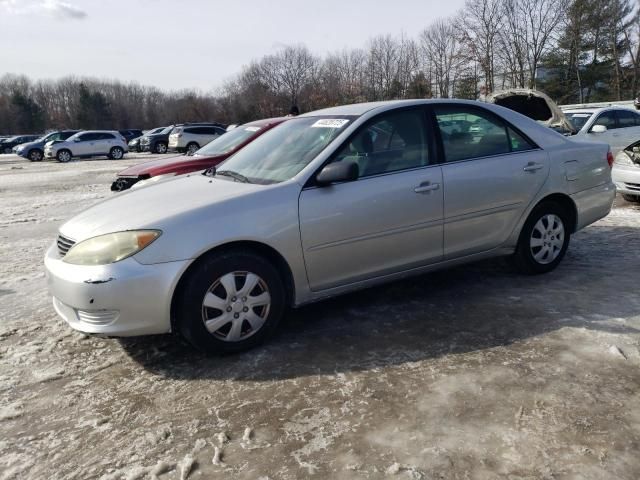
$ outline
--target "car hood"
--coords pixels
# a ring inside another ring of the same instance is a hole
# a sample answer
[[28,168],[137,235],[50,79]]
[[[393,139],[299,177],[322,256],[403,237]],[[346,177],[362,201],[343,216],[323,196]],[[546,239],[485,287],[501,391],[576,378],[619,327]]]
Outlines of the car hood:
[[96,236],[114,232],[139,229],[161,229],[182,223],[187,212],[195,214],[202,209],[224,208],[227,202],[249,196],[264,189],[263,186],[213,178],[198,174],[184,176],[146,188],[135,190],[128,190],[93,206],[66,222],[60,229],[61,234],[77,242]]
[[544,125],[562,132],[563,133],[575,133],[574,129],[564,114],[554,101],[544,93],[540,91],[528,89],[510,89],[494,92],[485,98],[486,103],[493,103],[508,108],[539,122]]
[[124,170],[118,173],[119,177],[156,176],[159,175],[173,173],[186,173],[192,171],[203,170],[212,166],[215,166],[228,157],[225,155],[219,155],[217,156],[176,156],[165,158],[161,158],[135,165]]
[[39,148],[43,146],[45,142],[41,141],[30,141],[32,142],[28,142],[20,144],[20,146],[26,148],[39,147]]

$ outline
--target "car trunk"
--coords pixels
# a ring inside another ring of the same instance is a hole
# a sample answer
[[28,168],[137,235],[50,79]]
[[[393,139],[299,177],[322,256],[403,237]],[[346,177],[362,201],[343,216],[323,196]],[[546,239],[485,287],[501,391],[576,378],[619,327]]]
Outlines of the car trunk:
[[510,89],[501,91],[495,92],[487,97],[485,101],[489,103],[493,103],[515,111],[541,123],[563,134],[571,134],[575,133],[574,129],[563,113],[553,100],[543,93],[539,91],[527,89]]

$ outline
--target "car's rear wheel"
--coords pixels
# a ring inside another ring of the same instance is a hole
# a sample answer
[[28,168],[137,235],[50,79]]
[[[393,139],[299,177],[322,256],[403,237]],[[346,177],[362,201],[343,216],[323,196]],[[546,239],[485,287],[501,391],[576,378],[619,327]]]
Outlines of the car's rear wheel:
[[12,148],[5,148],[3,151],[3,153],[7,154],[11,154],[12,152]]
[[513,257],[514,263],[519,270],[528,274],[538,274],[548,272],[556,268],[564,256],[568,247],[570,238],[570,225],[568,220],[570,216],[562,205],[552,201],[547,201],[536,206],[529,216],[521,232],[517,248]]
[[623,199],[627,201],[627,202],[638,203],[640,202],[640,196],[626,194],[622,194]]
[[163,154],[167,152],[167,144],[163,142],[157,142],[155,146],[155,153],[159,154]]
[[249,251],[233,250],[220,254],[214,254],[203,259],[189,272],[178,295],[175,312],[178,329],[184,337],[198,349],[211,353],[229,353],[247,350],[261,343],[274,331],[283,315],[285,307],[285,295],[283,283],[278,271],[269,261]]
[[30,161],[34,162],[38,162],[42,160],[43,158],[43,154],[42,150],[34,149],[29,152],[28,157]]
[[117,160],[122,159],[124,155],[124,151],[122,148],[118,147],[114,147],[110,150],[109,157],[109,158],[113,160]]
[[197,143],[193,142],[187,145],[187,154],[189,155],[193,155],[196,151],[200,149],[200,147]]
[[71,152],[68,150],[64,149],[57,152],[56,158],[59,162],[63,163],[67,163],[71,160],[72,156]]

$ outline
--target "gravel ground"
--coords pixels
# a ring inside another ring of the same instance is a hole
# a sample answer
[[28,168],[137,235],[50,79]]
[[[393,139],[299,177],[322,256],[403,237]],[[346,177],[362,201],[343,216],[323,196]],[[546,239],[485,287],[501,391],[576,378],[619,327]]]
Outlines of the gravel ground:
[[640,209],[620,200],[610,216],[574,236],[566,258],[556,272],[535,278],[514,274],[501,259],[414,278],[292,311],[271,343],[249,353],[221,358],[205,357],[172,335],[123,340],[89,337],[73,331],[55,315],[46,288],[42,259],[61,222],[111,193],[107,188],[117,170],[154,157],[132,154],[122,161],[93,160],[65,164],[28,162],[3,154],[0,161],[0,479],[181,479],[185,478],[292,479],[296,478],[515,479],[640,479],[640,301],[636,280],[640,265]]

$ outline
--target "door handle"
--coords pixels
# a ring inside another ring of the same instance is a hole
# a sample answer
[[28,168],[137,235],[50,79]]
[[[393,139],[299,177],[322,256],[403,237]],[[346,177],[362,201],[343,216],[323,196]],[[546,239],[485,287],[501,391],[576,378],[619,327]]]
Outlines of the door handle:
[[426,182],[424,183],[419,185],[418,187],[414,188],[414,192],[417,193],[428,193],[435,190],[439,189],[440,185],[439,183],[432,183]]
[[543,168],[544,168],[544,165],[532,162],[530,162],[522,169],[526,172],[534,172]]

